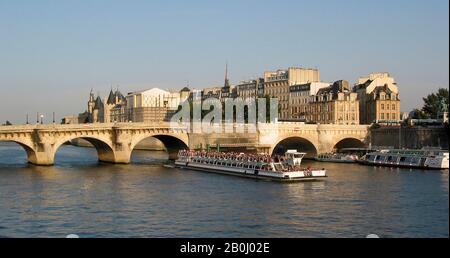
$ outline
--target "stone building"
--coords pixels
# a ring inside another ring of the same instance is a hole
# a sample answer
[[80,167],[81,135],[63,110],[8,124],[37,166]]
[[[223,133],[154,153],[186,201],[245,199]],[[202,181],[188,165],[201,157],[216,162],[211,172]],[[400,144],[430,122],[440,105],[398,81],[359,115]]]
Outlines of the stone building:
[[63,118],[62,123],[67,124],[92,123],[104,123],[127,122],[155,122],[167,120],[177,109],[180,102],[188,99],[191,93],[189,89],[186,87],[178,92],[172,92],[166,91],[156,88],[137,92],[129,93],[126,98],[119,90],[115,91],[111,90],[107,99],[102,100],[98,94],[97,98],[91,90],[86,111],[76,116],[67,116]]
[[359,102],[360,118],[360,124],[370,124],[375,122],[380,123],[396,123],[401,120],[400,113],[400,106],[399,89],[393,78],[387,73],[373,73],[366,77],[360,78],[354,88],[354,91],[357,92]]
[[269,95],[269,96],[278,98],[279,106],[279,119],[289,119],[289,104],[290,86],[309,83],[312,82],[320,82],[320,74],[318,69],[300,68],[295,67],[291,67],[291,68],[274,71],[266,71],[264,74],[264,95]]
[[124,110],[122,107],[126,105],[126,99],[118,89],[114,92],[111,88],[108,98],[103,101],[99,95],[95,98],[93,92],[91,91],[88,103],[88,109],[86,112],[79,115],[80,119],[78,120],[84,120],[84,123],[100,123],[121,122],[126,121],[125,116]]
[[306,112],[306,118],[307,122],[326,124],[355,125],[359,124],[359,104],[356,93],[352,91],[351,87],[348,81],[340,80],[328,87],[319,89],[316,95],[311,96],[309,107]]
[[311,83],[301,84],[290,86],[289,91],[290,89],[289,98],[289,117],[292,119],[305,121],[307,113],[309,109],[310,99],[311,101],[311,96],[316,95],[319,90],[330,86],[330,83],[320,82],[315,82]]
[[176,112],[180,103],[188,98],[189,95],[185,93],[186,89],[182,89],[184,99],[181,99],[181,92],[172,92],[156,88],[135,92],[128,94],[126,98],[127,102],[126,112],[128,120],[134,122],[153,122],[168,121],[172,115]]
[[255,80],[244,81],[239,84],[240,85],[236,85],[236,93],[237,97],[239,97],[243,99],[252,98],[258,98],[258,97],[263,95],[263,91],[261,95],[260,92],[261,85],[265,84],[264,83],[264,78],[259,78]]

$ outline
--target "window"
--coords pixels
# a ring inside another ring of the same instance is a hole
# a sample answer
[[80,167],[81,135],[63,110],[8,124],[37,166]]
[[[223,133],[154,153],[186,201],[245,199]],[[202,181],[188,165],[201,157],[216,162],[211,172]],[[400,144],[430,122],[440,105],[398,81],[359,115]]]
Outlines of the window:
[[384,113],[381,113],[381,119],[384,119]]
[[393,120],[397,119],[396,116],[396,114],[394,113],[392,113],[392,118]]
[[387,112],[386,117],[389,121],[390,117],[390,114],[388,113]]
[[391,108],[392,106],[392,110],[395,110],[396,107],[395,104],[392,104]]
[[391,105],[387,104],[386,109],[389,110],[390,106]]
[[381,104],[381,110],[384,110],[384,104]]

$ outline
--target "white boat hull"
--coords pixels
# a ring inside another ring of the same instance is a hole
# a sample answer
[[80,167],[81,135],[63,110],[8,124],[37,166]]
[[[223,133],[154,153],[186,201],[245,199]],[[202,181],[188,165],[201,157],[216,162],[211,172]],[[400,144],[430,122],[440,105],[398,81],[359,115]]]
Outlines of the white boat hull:
[[326,177],[326,171],[324,170],[301,171],[295,172],[278,172],[272,171],[243,168],[232,167],[206,164],[180,161],[176,161],[175,164],[177,167],[200,171],[207,172],[223,174],[239,176],[244,177],[261,179],[279,181],[285,182],[300,181],[311,181],[318,180],[322,179]]

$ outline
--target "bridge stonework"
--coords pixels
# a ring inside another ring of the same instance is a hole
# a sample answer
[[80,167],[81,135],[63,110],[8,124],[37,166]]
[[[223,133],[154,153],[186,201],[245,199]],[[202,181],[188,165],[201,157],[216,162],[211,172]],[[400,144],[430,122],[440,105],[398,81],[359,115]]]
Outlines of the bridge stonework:
[[175,159],[179,149],[189,148],[195,149],[200,147],[204,148],[209,144],[213,146],[219,144],[226,147],[240,147],[254,149],[260,152],[273,153],[275,148],[283,141],[289,139],[301,139],[311,144],[318,153],[330,152],[341,140],[350,139],[359,141],[368,146],[369,132],[368,126],[320,125],[309,125],[293,123],[284,123],[259,125],[258,130],[254,132],[219,134],[190,134],[185,127],[180,126],[175,128],[168,123],[161,122],[152,124],[132,123],[99,124],[61,125],[38,125],[4,126],[0,127],[0,141],[7,141],[16,142],[24,148],[27,154],[28,162],[37,165],[53,165],[55,161],[55,154],[62,145],[72,140],[79,138],[87,140],[96,148],[99,161],[110,163],[126,164],[130,162],[132,152],[138,143],[149,137],[154,137],[160,140],[166,147],[170,159]]

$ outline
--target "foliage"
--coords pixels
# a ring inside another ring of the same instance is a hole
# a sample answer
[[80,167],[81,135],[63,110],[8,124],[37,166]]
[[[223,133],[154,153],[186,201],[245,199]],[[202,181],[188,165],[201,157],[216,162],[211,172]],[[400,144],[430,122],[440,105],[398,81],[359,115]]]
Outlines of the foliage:
[[424,104],[423,108],[422,109],[423,113],[428,117],[426,118],[437,118],[438,113],[442,108],[446,108],[448,111],[449,101],[449,93],[448,89],[444,88],[440,88],[436,93],[429,94],[427,97],[423,98]]
[[414,109],[413,112],[412,119],[426,119],[430,117],[422,110],[420,109]]

